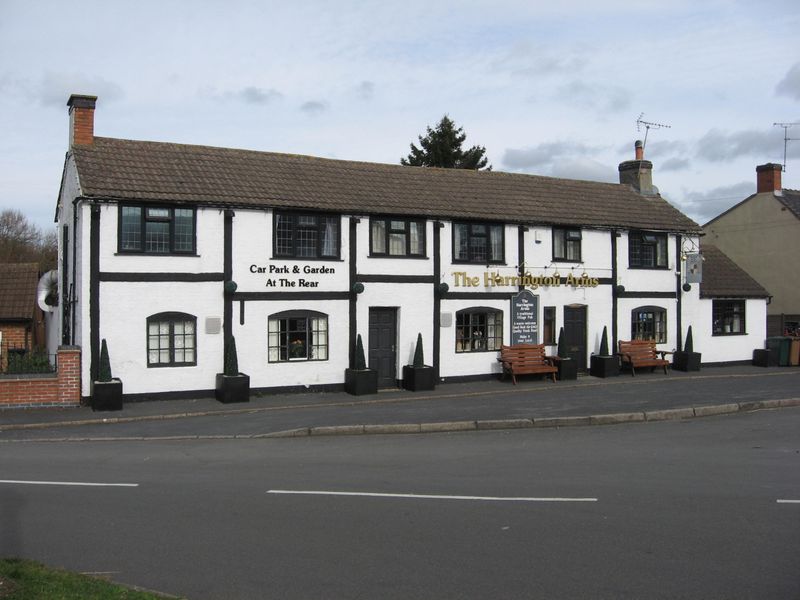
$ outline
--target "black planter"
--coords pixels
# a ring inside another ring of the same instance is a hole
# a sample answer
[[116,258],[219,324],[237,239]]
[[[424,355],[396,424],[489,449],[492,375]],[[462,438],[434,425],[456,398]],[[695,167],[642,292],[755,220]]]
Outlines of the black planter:
[[673,358],[673,362],[672,369],[686,372],[695,371],[699,371],[701,366],[701,353],[695,352],[689,352],[679,351],[674,353]]
[[412,391],[426,391],[435,389],[436,380],[435,375],[435,370],[432,366],[415,367],[411,365],[405,365],[403,368],[403,380],[402,384],[404,389]]
[[123,387],[121,380],[115,378],[107,382],[94,381],[92,390],[91,401],[91,406],[94,411],[110,411],[121,410],[123,407],[122,399]]
[[361,370],[351,369],[345,369],[345,391],[352,395],[364,395],[377,393],[378,383],[378,374],[376,370],[368,369]]
[[771,353],[769,349],[755,349],[753,352],[753,360],[752,362],[753,366],[767,367],[771,366],[770,363],[771,359],[770,355]]
[[248,375],[240,373],[237,375],[229,376],[219,372],[216,376],[216,383],[215,396],[218,401],[222,403],[235,403],[248,402],[249,398],[250,380]]
[[611,377],[619,375],[619,359],[617,356],[607,355],[592,355],[590,358],[590,375],[593,376],[603,378]]
[[570,358],[558,358],[557,362],[558,370],[557,378],[562,381],[565,380],[576,380],[577,378],[578,366],[576,361]]

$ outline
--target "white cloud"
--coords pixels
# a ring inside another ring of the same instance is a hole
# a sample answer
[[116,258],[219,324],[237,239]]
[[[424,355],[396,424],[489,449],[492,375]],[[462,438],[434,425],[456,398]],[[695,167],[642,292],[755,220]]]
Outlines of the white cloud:
[[800,101],[800,62],[793,65],[782,80],[777,85],[775,90],[776,94],[786,96],[796,100]]

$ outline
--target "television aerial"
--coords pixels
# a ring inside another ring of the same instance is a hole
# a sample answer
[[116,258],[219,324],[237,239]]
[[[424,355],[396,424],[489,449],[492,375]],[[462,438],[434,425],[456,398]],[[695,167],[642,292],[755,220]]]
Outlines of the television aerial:
[[784,150],[782,168],[783,173],[786,171],[787,149],[788,141],[798,141],[799,138],[792,138],[788,137],[788,131],[791,127],[796,125],[800,125],[798,122],[784,123],[777,122],[772,124],[775,126],[781,126],[784,130]]
[[645,127],[645,135],[642,148],[644,150],[646,146],[647,140],[648,135],[651,128],[656,129],[667,128],[671,128],[671,126],[666,124],[651,122],[643,120],[644,114],[642,111],[636,121],[637,131],[641,131],[641,127]]

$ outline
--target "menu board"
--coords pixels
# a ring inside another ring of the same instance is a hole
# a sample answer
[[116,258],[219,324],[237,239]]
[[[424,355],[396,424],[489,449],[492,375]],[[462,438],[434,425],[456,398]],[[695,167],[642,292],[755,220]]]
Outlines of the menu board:
[[538,304],[539,298],[533,294],[530,290],[524,290],[512,297],[511,304],[511,344],[539,344],[538,323]]

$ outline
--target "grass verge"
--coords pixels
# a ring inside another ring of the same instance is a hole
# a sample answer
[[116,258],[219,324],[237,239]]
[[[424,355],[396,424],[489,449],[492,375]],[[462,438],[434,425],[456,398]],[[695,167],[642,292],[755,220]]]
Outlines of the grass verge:
[[34,561],[11,558],[13,559],[0,559],[0,600],[162,600],[168,596],[136,590],[108,582],[104,580],[59,569],[52,569]]

